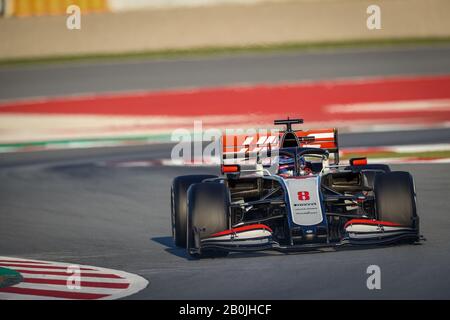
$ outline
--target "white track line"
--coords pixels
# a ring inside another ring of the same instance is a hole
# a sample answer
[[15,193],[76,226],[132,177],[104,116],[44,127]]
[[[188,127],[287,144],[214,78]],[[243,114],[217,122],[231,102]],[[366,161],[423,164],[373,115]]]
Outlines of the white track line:
[[[27,278],[51,280],[66,280],[70,277],[70,273],[66,276],[60,275],[55,275],[35,274],[21,273],[22,277]],[[85,278],[83,276],[83,281],[93,282],[104,283],[123,283],[127,279],[113,278],[97,278],[93,277]]]

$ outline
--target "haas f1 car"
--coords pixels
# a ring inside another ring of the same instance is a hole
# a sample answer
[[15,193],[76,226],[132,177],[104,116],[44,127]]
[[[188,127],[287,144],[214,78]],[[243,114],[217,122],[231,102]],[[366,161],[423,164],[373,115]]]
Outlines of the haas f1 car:
[[[198,258],[224,256],[233,251],[254,251],[263,250],[298,251],[366,245],[371,246],[404,243],[414,243],[420,240],[414,181],[410,173],[402,171],[391,171],[387,164],[367,164],[367,158],[353,158],[346,164],[339,164],[339,151],[336,129],[312,130],[293,130],[293,124],[303,123],[303,119],[275,120],[275,125],[284,125],[286,130],[278,131],[276,136],[222,135],[221,140],[221,176],[205,175],[189,175],[176,177],[173,181],[171,192],[172,229],[175,245],[186,248],[189,256]],[[263,159],[258,156],[264,148],[266,155]]]

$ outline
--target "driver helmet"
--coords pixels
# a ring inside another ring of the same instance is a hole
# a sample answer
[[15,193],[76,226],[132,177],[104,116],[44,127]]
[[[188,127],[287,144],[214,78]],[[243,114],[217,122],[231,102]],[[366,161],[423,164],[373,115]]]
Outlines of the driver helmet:
[[295,166],[294,159],[291,157],[284,155],[280,155],[279,158],[279,174],[291,176],[294,174]]
[[299,174],[302,175],[308,175],[312,173],[312,171],[310,163],[307,161],[306,161],[304,157],[300,157],[299,160],[299,170],[300,170]]

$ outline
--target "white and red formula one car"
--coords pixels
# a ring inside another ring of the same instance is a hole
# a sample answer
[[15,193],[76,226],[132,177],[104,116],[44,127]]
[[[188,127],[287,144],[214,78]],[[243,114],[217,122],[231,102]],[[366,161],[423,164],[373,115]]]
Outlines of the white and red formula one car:
[[[222,176],[204,175],[191,175],[175,177],[171,192],[173,238],[176,245],[185,248],[191,257],[225,256],[231,251],[254,251],[271,249],[285,251],[296,250],[319,250],[326,247],[336,248],[351,245],[379,245],[403,243],[414,243],[420,240],[414,181],[410,173],[401,171],[393,171],[385,164],[368,164],[365,158],[351,159],[349,164],[339,165],[339,153],[336,129],[330,129],[305,131],[292,129],[292,125],[302,123],[301,119],[275,120],[275,125],[285,125],[286,129],[279,132],[277,138],[245,135],[222,136]],[[260,159],[261,142],[264,142],[265,158]]]

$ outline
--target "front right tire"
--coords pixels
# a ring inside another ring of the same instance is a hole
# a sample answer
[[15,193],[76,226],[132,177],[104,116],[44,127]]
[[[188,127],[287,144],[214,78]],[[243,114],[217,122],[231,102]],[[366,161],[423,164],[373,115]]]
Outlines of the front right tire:
[[179,247],[186,248],[187,212],[187,193],[190,186],[196,183],[199,183],[206,179],[215,178],[218,176],[212,175],[185,175],[176,177],[173,181],[171,189],[171,211],[172,233],[175,245]]
[[188,208],[187,231],[187,252],[189,256],[194,258],[215,257],[222,257],[228,255],[228,252],[223,250],[201,249],[199,242],[200,240],[210,236],[215,233],[229,229],[229,211],[230,197],[228,188],[222,183],[206,183],[193,184],[189,189],[188,194]]

